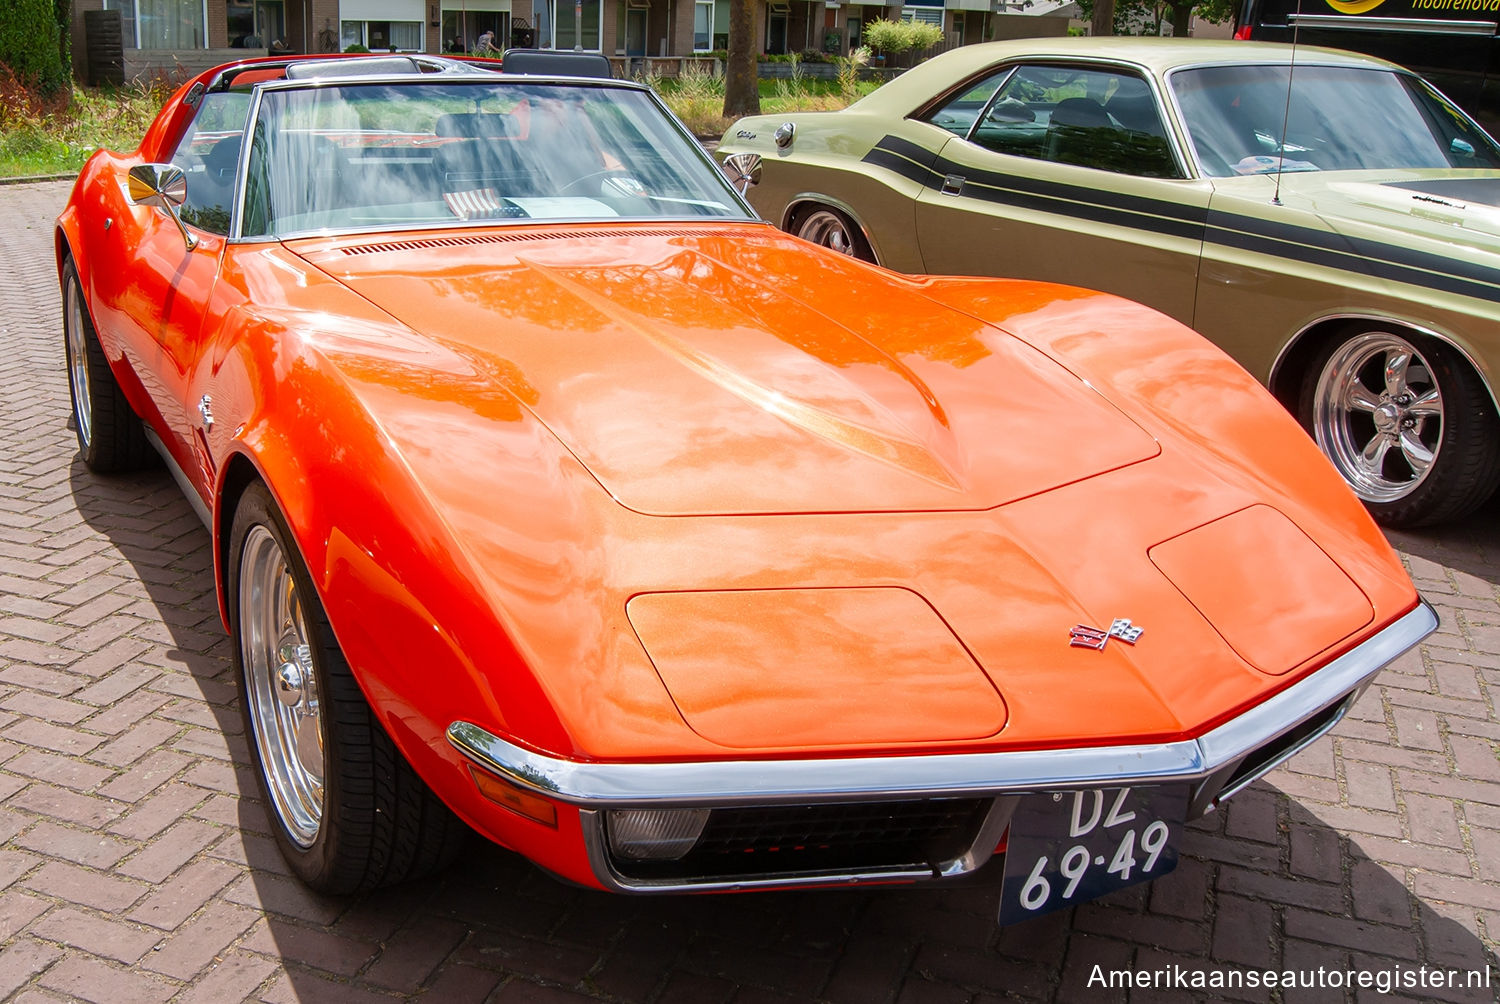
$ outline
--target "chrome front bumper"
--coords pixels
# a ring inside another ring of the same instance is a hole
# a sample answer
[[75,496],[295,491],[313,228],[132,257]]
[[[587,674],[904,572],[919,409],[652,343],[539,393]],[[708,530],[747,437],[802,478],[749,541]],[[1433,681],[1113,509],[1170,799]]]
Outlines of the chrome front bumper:
[[[1420,642],[1439,625],[1432,607],[1422,601],[1414,610],[1289,688],[1196,739],[1166,743],[957,754],[654,763],[595,763],[567,760],[526,750],[465,721],[453,722],[446,732],[450,743],[469,760],[520,787],[579,808],[597,877],[607,886],[624,891],[672,891],[927,878],[970,871],[982,864],[979,845],[992,834],[997,841],[1017,796],[1045,791],[1187,782],[1192,785],[1189,819],[1203,814],[1331,729],[1383,667]],[[850,801],[862,802],[955,797],[996,797],[996,810],[969,854],[934,870],[900,875],[810,876],[800,883],[792,878],[708,883],[634,883],[613,872],[604,853],[602,810],[620,808],[687,808]]]

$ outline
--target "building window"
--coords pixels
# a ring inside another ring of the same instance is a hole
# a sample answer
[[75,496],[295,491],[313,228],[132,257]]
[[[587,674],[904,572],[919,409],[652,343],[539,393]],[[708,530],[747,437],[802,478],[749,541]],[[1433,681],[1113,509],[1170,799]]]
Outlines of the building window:
[[714,14],[715,5],[714,0],[697,0],[695,7],[694,30],[694,41],[693,48],[695,52],[703,52],[712,50]]
[[418,21],[346,21],[341,22],[340,46],[345,49],[352,45],[361,45],[373,52],[384,51],[422,51],[422,23]]
[[122,40],[124,44],[143,49],[202,49],[207,47],[206,32],[206,8],[204,0],[105,0],[104,9],[112,9],[121,11]]
[[442,13],[441,34],[442,49],[446,52],[475,52],[479,38],[486,32],[491,33],[493,50],[501,51],[511,46],[510,13],[505,11],[487,11],[444,9]]
[[580,48],[586,51],[601,51],[601,0],[577,0],[573,3],[558,0],[553,4],[554,41],[553,48],[563,50]]

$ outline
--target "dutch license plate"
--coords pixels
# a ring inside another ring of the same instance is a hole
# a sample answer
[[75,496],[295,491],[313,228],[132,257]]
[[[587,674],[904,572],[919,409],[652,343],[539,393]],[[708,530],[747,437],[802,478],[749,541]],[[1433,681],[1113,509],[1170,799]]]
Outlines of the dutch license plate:
[[998,921],[1002,926],[1090,900],[1115,890],[1155,878],[1176,868],[1177,850],[1188,801],[1187,785],[1170,785],[1044,793],[1023,798],[1011,819]]

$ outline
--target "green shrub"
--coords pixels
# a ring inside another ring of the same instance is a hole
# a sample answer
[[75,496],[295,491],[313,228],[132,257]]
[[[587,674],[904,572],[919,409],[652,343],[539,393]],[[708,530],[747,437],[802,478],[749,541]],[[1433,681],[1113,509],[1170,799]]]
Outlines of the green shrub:
[[59,5],[64,0],[6,0],[11,9],[0,21],[0,64],[7,66],[24,86],[35,88],[44,95],[53,94],[68,84],[70,67],[63,60],[63,44],[59,27]]
[[940,43],[943,39],[944,34],[942,29],[939,25],[923,22],[907,22],[910,28],[911,49],[919,52],[930,48]]
[[912,41],[907,22],[884,20],[879,20],[865,23],[863,30],[862,41],[874,50],[889,55],[897,55],[911,47]]
[[353,43],[343,49],[343,53],[369,53],[371,50],[359,43]]

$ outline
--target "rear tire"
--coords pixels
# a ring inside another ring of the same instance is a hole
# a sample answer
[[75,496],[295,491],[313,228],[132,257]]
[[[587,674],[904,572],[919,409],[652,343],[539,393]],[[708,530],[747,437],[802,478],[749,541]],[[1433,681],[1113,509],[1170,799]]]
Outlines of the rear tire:
[[265,486],[254,482],[243,494],[236,507],[229,544],[228,600],[242,710],[252,757],[277,843],[294,873],[313,889],[327,894],[346,894],[411,880],[445,866],[456,856],[469,832],[409,766],[376,720],[349,668],[280,513]]
[[74,422],[82,460],[90,470],[102,473],[117,473],[141,469],[155,456],[146,438],[143,424],[130,405],[113,374],[99,341],[86,304],[76,266],[71,258],[65,258],[61,273],[65,349]]
[[848,215],[841,211],[821,204],[814,204],[797,211],[788,230],[797,236],[826,248],[869,262],[875,262],[875,255],[860,229]]
[[1314,356],[1305,374],[1299,404],[1299,419],[1377,521],[1391,527],[1415,527],[1453,520],[1473,512],[1493,494],[1500,481],[1500,424],[1484,383],[1457,351],[1434,339],[1421,337],[1399,328],[1356,328],[1332,340]]

